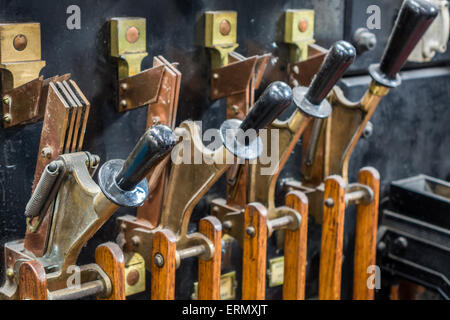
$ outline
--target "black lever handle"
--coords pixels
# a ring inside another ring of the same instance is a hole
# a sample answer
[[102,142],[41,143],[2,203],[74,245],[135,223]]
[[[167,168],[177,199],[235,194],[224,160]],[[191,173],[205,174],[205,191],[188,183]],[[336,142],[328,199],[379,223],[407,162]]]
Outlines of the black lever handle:
[[150,128],[140,139],[128,157],[126,161],[120,160],[110,160],[101,167],[99,173],[99,184],[102,191],[107,198],[120,206],[133,207],[141,205],[148,195],[148,185],[145,178],[149,173],[174,147],[176,143],[176,139],[175,135],[171,129],[164,125],[158,125]]
[[[423,35],[427,30],[438,14],[438,10],[432,3],[422,0],[405,0],[403,3],[390,36],[388,43],[381,60],[379,67],[379,72],[378,76],[371,71],[372,76],[379,82],[384,85],[383,79],[394,81],[398,73],[405,63],[407,59]],[[397,86],[394,82],[392,86]]]
[[220,131],[223,143],[226,149],[239,158],[249,160],[256,159],[260,154],[262,150],[262,142],[258,135],[259,130],[264,128],[282,113],[291,105],[293,98],[293,94],[291,88],[284,82],[278,81],[270,84],[265,90],[251,109],[243,121],[235,119],[229,119],[222,124]]
[[319,105],[327,96],[336,83],[347,69],[354,61],[356,54],[356,49],[349,43],[345,41],[336,41],[330,49],[321,67],[315,76],[308,90],[305,95],[305,97],[312,105]]
[[161,161],[163,157],[169,153],[173,148],[175,146],[176,140],[174,133],[169,127],[162,125],[158,125],[149,129],[140,139],[128,157],[115,179],[119,187],[123,190],[129,191],[134,189],[138,183],[142,181],[153,167]]
[[286,83],[279,81],[270,84],[265,90],[254,105],[250,110],[245,118],[241,123],[240,127],[244,132],[250,129],[253,129],[257,131],[264,128],[286,110],[292,102],[292,90]]

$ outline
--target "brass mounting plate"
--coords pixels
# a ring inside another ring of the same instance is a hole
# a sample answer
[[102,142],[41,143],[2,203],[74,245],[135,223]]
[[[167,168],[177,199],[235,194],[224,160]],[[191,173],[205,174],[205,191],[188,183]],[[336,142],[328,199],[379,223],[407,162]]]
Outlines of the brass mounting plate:
[[284,42],[289,43],[295,43],[314,40],[314,10],[296,10],[290,9],[285,11],[285,27]]
[[23,62],[39,60],[41,59],[41,42],[40,23],[17,23],[11,24],[7,24],[0,24],[0,63]]
[[130,296],[145,291],[145,262],[143,257],[139,254],[134,252],[126,254],[125,271],[125,295]]
[[236,44],[237,34],[237,11],[206,11],[205,14],[205,46],[209,48],[213,48],[217,46],[229,45]]
[[129,76],[135,75],[141,71],[141,65],[142,61],[148,54],[146,51],[146,19],[144,18],[119,17],[110,19],[110,53],[112,57],[119,58],[119,68],[118,73],[119,79],[123,79]]
[[270,260],[269,261],[269,266],[267,274],[268,276],[269,283],[268,284],[270,288],[283,285],[284,281],[284,257],[278,257]]
[[[237,285],[236,272],[234,271],[229,273],[228,273],[221,276],[220,285],[220,300],[232,300],[236,299],[236,293]],[[194,291],[190,298],[193,300],[198,300],[198,282],[194,282]]]

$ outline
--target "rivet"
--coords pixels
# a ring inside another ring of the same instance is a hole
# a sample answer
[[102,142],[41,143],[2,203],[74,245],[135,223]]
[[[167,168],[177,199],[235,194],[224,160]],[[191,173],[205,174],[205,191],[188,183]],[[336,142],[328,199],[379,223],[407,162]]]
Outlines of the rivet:
[[308,27],[308,21],[305,19],[301,19],[298,24],[298,28],[300,32],[304,32],[307,31]]
[[330,208],[334,207],[334,200],[331,198],[329,198],[325,200],[325,205]]
[[254,237],[256,235],[256,231],[254,227],[252,226],[251,226],[247,228],[246,231],[247,235],[251,236],[249,237]]
[[3,103],[7,105],[11,104],[10,103],[10,96],[6,95],[2,98]]
[[219,74],[217,73],[213,73],[213,79],[217,79],[216,80],[219,78]]
[[229,21],[225,19],[221,21],[219,28],[220,33],[224,36],[228,36],[231,31],[231,25]]
[[127,102],[125,99],[123,101],[122,99],[120,103],[122,107],[126,107],[127,106]]
[[128,84],[126,83],[122,83],[121,85],[121,89],[125,91],[128,89]]
[[232,228],[232,222],[230,221],[225,221],[223,224],[223,229],[226,230],[231,230]]
[[23,51],[27,46],[27,39],[25,35],[21,34],[17,35],[16,35],[13,41],[13,45],[16,50],[19,51]]
[[156,266],[160,268],[162,268],[164,265],[164,256],[163,258],[162,254],[158,253],[156,255],[155,253],[154,259],[153,259]]
[[295,74],[299,74],[299,68],[296,64],[295,67],[294,65],[292,69]]
[[137,236],[133,236],[131,239],[131,241],[132,245],[136,247],[139,246],[140,242],[140,238]]
[[133,26],[129,28],[128,29],[126,33],[126,39],[129,43],[133,43],[137,42],[140,36],[139,30],[135,27]]

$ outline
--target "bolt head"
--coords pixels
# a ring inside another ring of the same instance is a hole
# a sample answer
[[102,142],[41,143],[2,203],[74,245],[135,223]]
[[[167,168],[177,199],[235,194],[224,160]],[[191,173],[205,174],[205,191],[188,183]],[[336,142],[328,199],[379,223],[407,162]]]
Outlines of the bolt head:
[[160,268],[162,268],[164,265],[164,256],[163,258],[162,254],[159,253],[155,254],[155,255],[153,260],[156,266]]
[[122,107],[126,107],[127,106],[127,102],[125,99],[123,101],[122,99],[120,103]]
[[330,208],[334,207],[334,200],[331,198],[329,198],[325,200],[325,205]]
[[27,40],[26,36],[22,34],[17,34],[13,40],[13,44],[14,48],[18,51],[23,51],[27,46]]
[[125,91],[128,89],[128,84],[126,83],[122,83],[121,85],[121,89]]
[[6,123],[10,123],[12,119],[11,120],[11,115],[8,113],[4,115],[3,118],[4,122]]
[[232,226],[232,222],[230,221],[225,221],[223,224],[223,229],[226,230],[231,230]]
[[131,239],[131,241],[132,245],[136,247],[139,246],[140,242],[140,238],[137,236],[133,236]]
[[251,236],[249,237],[254,237],[256,235],[256,231],[254,227],[252,226],[251,226],[247,228],[246,231],[247,235]]
[[219,79],[219,74],[217,73],[213,73],[213,79],[217,79],[215,80]]
[[13,278],[15,275],[15,273],[13,269],[12,268],[8,268],[6,274],[8,278]]

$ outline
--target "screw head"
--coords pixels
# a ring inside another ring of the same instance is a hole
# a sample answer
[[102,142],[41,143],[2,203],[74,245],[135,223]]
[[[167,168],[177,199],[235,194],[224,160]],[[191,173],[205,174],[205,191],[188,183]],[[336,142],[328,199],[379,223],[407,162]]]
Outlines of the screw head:
[[161,121],[159,117],[153,117],[152,119],[152,123],[153,125],[157,125],[161,123]]
[[220,33],[224,36],[228,36],[231,31],[231,25],[229,21],[225,19],[221,21],[219,28]]
[[256,231],[254,227],[252,226],[251,226],[247,228],[246,231],[247,235],[251,236],[249,237],[254,237],[256,235]]
[[308,28],[308,21],[305,19],[300,19],[299,23],[298,24],[298,30],[303,33],[304,32],[306,32]]
[[132,245],[136,247],[139,246],[140,242],[140,238],[137,236],[133,236],[131,239],[131,241]]
[[121,103],[121,106],[125,108],[127,106],[127,102],[124,98],[124,100],[121,100],[120,105]]
[[331,198],[329,198],[325,200],[325,205],[330,208],[334,207],[334,200]]
[[49,147],[44,147],[41,151],[41,156],[44,158],[50,159],[52,155],[52,149]]
[[9,95],[5,95],[2,99],[3,103],[7,105],[11,104],[10,103],[10,97]]
[[120,87],[121,87],[122,90],[126,91],[128,88],[128,84],[126,83],[122,83]]
[[139,31],[136,27],[133,26],[129,28],[128,29],[126,33],[126,39],[129,43],[133,43],[137,42],[140,36],[140,32]]
[[217,73],[213,73],[213,79],[217,79],[215,80],[219,79],[219,74]]
[[153,260],[156,266],[160,268],[162,268],[164,265],[164,256],[163,258],[162,254],[159,253],[155,254],[155,255]]
[[226,230],[231,230],[232,226],[232,225],[231,221],[225,221],[223,224],[223,229]]
[[23,51],[27,46],[27,40],[26,36],[22,34],[17,34],[13,40],[13,44],[14,48],[18,51]]

